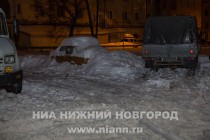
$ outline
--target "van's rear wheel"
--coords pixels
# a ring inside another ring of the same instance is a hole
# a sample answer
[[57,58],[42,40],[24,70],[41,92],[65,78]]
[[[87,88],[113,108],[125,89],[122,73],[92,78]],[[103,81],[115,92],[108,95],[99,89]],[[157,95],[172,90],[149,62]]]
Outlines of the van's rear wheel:
[[188,69],[188,76],[194,76],[195,74],[195,68],[192,68]]
[[7,92],[13,92],[15,94],[21,93],[22,89],[22,81],[20,82],[14,83],[13,85],[9,86],[8,86],[5,88]]

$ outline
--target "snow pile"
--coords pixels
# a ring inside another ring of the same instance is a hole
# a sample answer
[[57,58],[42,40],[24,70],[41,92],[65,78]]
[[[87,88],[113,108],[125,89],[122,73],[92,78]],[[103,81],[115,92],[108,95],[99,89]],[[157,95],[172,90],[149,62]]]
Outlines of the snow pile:
[[50,56],[62,56],[66,55],[64,51],[60,51],[61,46],[74,46],[73,52],[72,52],[71,56],[76,56],[85,58],[89,58],[88,63],[80,67],[80,68],[77,73],[82,73],[86,75],[108,78],[127,81],[134,80],[143,76],[145,72],[144,67],[144,62],[142,58],[131,53],[124,51],[120,51],[108,52],[105,48],[101,47],[97,39],[93,37],[70,37],[70,38],[63,40],[60,46],[56,50],[51,52]]
[[200,67],[209,68],[210,68],[210,62],[208,57],[202,56],[198,58],[200,59],[198,61],[200,65]]
[[30,69],[45,68],[51,66],[49,65],[54,65],[57,63],[50,58],[45,55],[38,55],[40,56],[34,55],[27,55],[23,57],[22,56],[20,57],[21,61],[21,67],[24,69]]
[[98,55],[89,60],[88,64],[86,66],[85,64],[83,68],[81,71],[85,74],[89,75],[102,77],[104,78],[108,78],[119,79],[128,81],[129,80],[134,80],[134,79],[142,77],[144,74],[144,62],[142,58],[135,55],[131,53],[124,51],[115,51],[101,55]]
[[23,70],[31,70],[33,69],[40,73],[47,74],[67,74],[71,72],[71,73],[75,73],[80,67],[76,65],[73,65],[67,62],[60,63],[56,62],[56,60],[46,55],[25,55],[20,57],[21,61],[21,66]]

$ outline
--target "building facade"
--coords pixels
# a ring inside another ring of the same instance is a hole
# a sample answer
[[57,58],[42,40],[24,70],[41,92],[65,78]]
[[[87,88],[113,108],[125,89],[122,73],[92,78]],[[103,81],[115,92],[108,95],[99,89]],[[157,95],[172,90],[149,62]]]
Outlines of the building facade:
[[202,38],[210,41],[210,1],[208,0],[203,0],[202,7],[201,20],[202,18],[201,24],[202,22],[201,31],[202,31],[201,34]]
[[[31,46],[41,47],[50,46],[58,46],[62,39],[68,37],[69,28],[64,28],[62,29],[57,26],[64,26],[62,25],[56,25],[59,31],[56,30],[54,25],[50,22],[51,18],[49,15],[49,13],[54,16],[61,17],[66,17],[67,15],[65,8],[61,5],[51,5],[51,0],[1,0],[0,5],[3,8],[7,15],[8,20],[11,24],[13,18],[16,17],[19,21],[20,25],[20,29],[19,44],[24,47]],[[98,37],[101,43],[106,43],[110,41],[120,41],[121,34],[128,33],[139,35],[141,37],[143,33],[143,28],[146,17],[146,0],[98,0],[99,4],[98,23]],[[85,0],[77,0],[78,2],[81,1],[80,12],[74,32],[75,35],[90,35],[89,20],[87,9],[85,2]],[[91,18],[92,16],[92,21],[95,31],[96,25],[96,17],[97,5],[96,0],[88,0],[90,8]],[[58,37],[52,37],[52,33],[60,36]],[[67,5],[70,7],[75,8],[71,5]],[[54,31],[54,33],[51,32]]]
[[206,40],[210,40],[210,32],[209,28],[210,20],[210,16],[209,12],[210,2],[209,0],[148,0],[148,4],[147,16],[171,16],[175,15],[180,16],[188,15],[195,16],[197,20],[198,31],[201,37]]
[[[124,33],[129,33],[138,35],[141,38],[143,34],[143,29],[145,21],[148,17],[153,16],[182,15],[189,15],[196,16],[197,20],[198,29],[200,34],[203,39],[210,40],[210,12],[209,14],[210,1],[208,0],[137,0],[99,0],[98,17],[98,27],[99,25],[98,34],[98,38],[101,43],[105,43],[110,42],[119,41]],[[29,47],[33,46],[37,47],[54,46],[58,46],[62,39],[68,37],[69,29],[64,27],[57,22],[58,25],[52,24],[50,15],[57,17],[68,17],[64,6],[58,4],[52,6],[52,1],[48,0],[1,0],[0,5],[4,10],[7,16],[9,23],[12,23],[12,19],[15,17],[19,20],[20,28],[19,45],[25,47]],[[89,20],[87,9],[86,5],[85,0],[76,0],[81,2],[80,10],[76,26],[74,30],[74,35],[90,35]],[[94,31],[96,31],[96,25],[97,5],[96,0],[88,0]],[[9,27],[12,33],[12,26]],[[70,7],[75,8],[71,5],[67,6]]]

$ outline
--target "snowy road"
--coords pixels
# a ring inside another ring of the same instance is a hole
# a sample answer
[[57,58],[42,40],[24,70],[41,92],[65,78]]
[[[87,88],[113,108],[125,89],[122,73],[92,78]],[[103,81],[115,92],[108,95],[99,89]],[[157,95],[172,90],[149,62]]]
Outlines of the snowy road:
[[[78,74],[81,66],[77,66],[64,64],[54,66],[47,56],[23,56],[22,59],[24,74],[23,90],[21,94],[17,95],[9,93],[2,89],[0,92],[0,140],[49,140],[53,139],[58,140],[139,140],[209,140],[210,136],[210,62],[207,57],[200,57],[199,65],[196,71],[196,75],[193,77],[186,76],[187,71],[183,69],[169,70],[171,69],[160,69],[157,73],[146,69],[146,77],[136,79],[132,81],[114,80],[106,79],[102,77],[87,76],[83,74]],[[112,111],[112,117],[105,119],[69,119],[47,118],[41,119],[33,118],[33,112],[39,111],[51,111],[58,115],[62,111]],[[69,133],[67,128],[72,127],[108,127],[142,127],[143,133],[125,134],[127,133],[99,134],[95,133],[91,134],[83,134],[85,133],[73,134]],[[121,119],[116,119],[115,113],[120,111],[125,112],[141,111],[152,112],[158,111],[162,112],[166,111],[170,112],[175,110],[178,114],[178,120],[174,119],[170,120],[161,118],[153,119],[144,118],[144,119],[125,118]]]

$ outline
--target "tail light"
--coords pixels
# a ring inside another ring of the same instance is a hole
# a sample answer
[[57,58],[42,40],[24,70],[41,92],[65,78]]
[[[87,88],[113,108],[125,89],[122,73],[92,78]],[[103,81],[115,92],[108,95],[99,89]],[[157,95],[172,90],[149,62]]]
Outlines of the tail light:
[[149,53],[149,51],[147,50],[145,50],[145,54],[148,55]]
[[191,48],[189,51],[189,54],[194,54],[194,52]]

